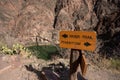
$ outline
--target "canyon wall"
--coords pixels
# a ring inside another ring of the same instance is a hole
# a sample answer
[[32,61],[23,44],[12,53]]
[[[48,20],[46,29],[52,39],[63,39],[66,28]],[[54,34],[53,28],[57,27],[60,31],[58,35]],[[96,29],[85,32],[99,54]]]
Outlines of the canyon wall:
[[111,54],[116,56],[120,56],[120,6],[120,1],[118,0],[1,0],[0,3],[0,45],[4,44],[8,44],[10,46],[15,43],[20,43],[25,45],[32,44],[36,43],[37,40],[40,44],[50,44],[48,43],[58,44],[59,42],[59,31],[64,30],[70,30],[75,31],[73,30],[81,31],[79,30],[88,31],[96,31],[97,35],[97,47],[95,51],[95,53],[99,53],[104,54],[108,56],[111,56]]

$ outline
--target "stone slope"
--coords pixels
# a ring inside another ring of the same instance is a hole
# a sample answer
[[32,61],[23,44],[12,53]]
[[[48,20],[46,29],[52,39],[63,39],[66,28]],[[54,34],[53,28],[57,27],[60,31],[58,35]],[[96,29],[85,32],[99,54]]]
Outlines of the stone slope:
[[[47,44],[52,41],[53,43],[57,43],[59,38],[58,39],[59,31],[62,30],[79,30],[92,31],[96,31],[97,33],[98,42],[97,43],[97,47],[95,53],[106,53],[104,54],[110,56],[109,54],[120,56],[119,51],[120,53],[120,1],[118,0],[1,0],[0,3],[0,40],[1,44],[6,43],[10,46],[15,43],[30,44],[34,43],[35,44],[37,40],[39,44]],[[43,38],[43,39],[36,37],[39,36]],[[45,41],[44,38],[48,40],[50,41]]]

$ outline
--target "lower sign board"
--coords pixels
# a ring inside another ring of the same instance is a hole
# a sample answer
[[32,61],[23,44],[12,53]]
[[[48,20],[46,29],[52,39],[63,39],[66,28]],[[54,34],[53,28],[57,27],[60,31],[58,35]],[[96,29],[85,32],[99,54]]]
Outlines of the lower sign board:
[[87,74],[86,73],[87,67],[87,63],[85,57],[86,56],[82,54],[80,64],[80,66],[82,74],[83,75]]
[[60,34],[60,47],[65,48],[78,49],[83,50],[94,51],[96,46],[96,32],[92,31],[91,32],[89,31],[61,31]]

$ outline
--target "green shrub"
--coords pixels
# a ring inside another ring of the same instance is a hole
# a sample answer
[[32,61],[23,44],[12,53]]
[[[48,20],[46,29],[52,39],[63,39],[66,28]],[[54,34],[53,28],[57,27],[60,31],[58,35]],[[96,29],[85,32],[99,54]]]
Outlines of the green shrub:
[[112,59],[111,62],[111,67],[120,71],[120,59]]
[[15,54],[21,54],[23,56],[27,57],[31,56],[31,52],[26,48],[22,45],[20,44],[14,44],[11,49],[6,46],[2,46],[1,52],[4,54],[14,55]]
[[18,51],[25,50],[25,47],[22,45],[18,44],[14,44],[12,48],[14,51]]
[[6,46],[2,46],[2,53],[7,54],[13,55],[13,50],[10,49]]
[[32,52],[33,56],[34,55],[38,58],[44,59],[45,60],[49,60],[51,57],[51,55],[59,55],[59,53],[56,47],[51,45],[43,45],[39,46],[31,46],[27,48]]

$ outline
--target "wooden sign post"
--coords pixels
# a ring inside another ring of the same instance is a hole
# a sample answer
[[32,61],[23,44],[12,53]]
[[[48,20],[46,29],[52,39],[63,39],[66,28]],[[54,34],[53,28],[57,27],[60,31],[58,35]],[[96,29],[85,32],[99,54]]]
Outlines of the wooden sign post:
[[70,80],[78,80],[77,77],[77,70],[79,66],[80,60],[81,50],[71,49],[70,60]]
[[[95,50],[96,42],[96,32],[92,31],[93,32],[83,31],[61,31],[60,34],[60,47],[65,48],[69,48],[71,49],[70,62],[70,80],[78,80],[77,77],[77,70],[79,66],[80,63],[80,66],[82,75],[85,75],[87,68],[86,60],[84,55],[83,55],[81,50],[95,51],[93,50]],[[84,80],[84,78],[81,79]]]

